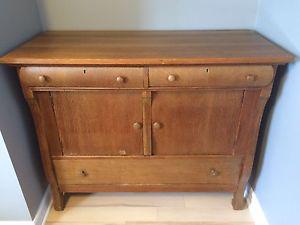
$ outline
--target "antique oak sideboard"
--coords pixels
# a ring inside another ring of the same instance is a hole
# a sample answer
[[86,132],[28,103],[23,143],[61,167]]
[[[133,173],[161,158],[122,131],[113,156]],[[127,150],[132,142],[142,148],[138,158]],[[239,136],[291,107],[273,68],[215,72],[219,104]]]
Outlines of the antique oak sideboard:
[[233,192],[233,209],[241,209],[245,207],[244,191],[251,173],[261,119],[265,105],[270,95],[277,66],[291,62],[293,56],[253,31],[237,30],[235,31],[144,31],[46,32],[41,34],[0,59],[2,63],[16,66],[25,98],[29,105],[35,124],[45,173],[51,186],[55,210],[64,210],[64,194],[79,192],[125,191],[222,191]]

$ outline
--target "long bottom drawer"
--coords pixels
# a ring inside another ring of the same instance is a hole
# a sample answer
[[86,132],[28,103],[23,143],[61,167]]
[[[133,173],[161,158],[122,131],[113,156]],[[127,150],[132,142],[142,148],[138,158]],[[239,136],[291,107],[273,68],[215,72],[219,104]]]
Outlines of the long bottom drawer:
[[78,187],[72,189],[77,189],[83,191],[88,191],[83,187],[99,187],[93,189],[101,191],[107,189],[111,186],[118,187],[139,187],[143,186],[154,187],[155,191],[159,191],[161,186],[161,192],[166,187],[178,186],[179,192],[181,187],[189,187],[191,192],[195,186],[195,192],[198,184],[203,184],[210,189],[215,185],[219,185],[232,188],[236,186],[239,177],[241,165],[241,159],[236,157],[136,157],[132,158],[126,157],[104,157],[93,159],[85,158],[63,159],[58,159],[54,160],[54,165],[59,185],[64,188],[69,187]]

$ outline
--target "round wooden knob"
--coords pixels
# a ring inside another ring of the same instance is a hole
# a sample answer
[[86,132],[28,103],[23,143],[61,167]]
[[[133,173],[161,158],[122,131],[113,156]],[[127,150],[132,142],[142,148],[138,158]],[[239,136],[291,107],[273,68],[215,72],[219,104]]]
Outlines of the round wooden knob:
[[80,174],[85,177],[89,175],[88,174],[87,171],[83,170],[82,171],[81,169]]
[[154,121],[153,126],[155,129],[160,129],[162,127],[161,123],[157,122],[155,122]]
[[246,78],[248,81],[255,81],[256,80],[256,76],[254,75],[247,75]]
[[133,128],[137,130],[142,128],[142,124],[138,122],[134,122],[136,123],[133,123]]
[[42,75],[41,74],[38,78],[38,80],[42,83],[46,82],[47,78],[46,76]]
[[125,156],[126,154],[126,150],[120,150],[119,153],[121,156]]
[[218,176],[219,174],[219,172],[217,170],[213,169],[210,170],[210,175],[213,176]]
[[117,82],[120,83],[124,83],[125,82],[125,78],[124,78],[120,76],[119,75],[116,79]]
[[176,80],[176,76],[174,75],[169,75],[168,77],[168,81],[172,82]]

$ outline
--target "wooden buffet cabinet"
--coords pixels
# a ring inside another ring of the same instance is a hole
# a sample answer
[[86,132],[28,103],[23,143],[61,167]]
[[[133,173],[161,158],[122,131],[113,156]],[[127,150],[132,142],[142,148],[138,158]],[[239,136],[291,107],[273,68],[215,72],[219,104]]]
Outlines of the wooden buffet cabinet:
[[293,56],[253,31],[147,31],[49,32],[43,33],[1,58],[2,63],[13,65],[17,67],[22,88],[34,118],[45,173],[51,186],[55,210],[64,210],[64,193],[85,192],[121,191],[226,191],[235,193],[232,203],[235,210],[245,208],[244,191],[251,173],[261,119],[265,105],[270,95],[277,65],[292,62]]

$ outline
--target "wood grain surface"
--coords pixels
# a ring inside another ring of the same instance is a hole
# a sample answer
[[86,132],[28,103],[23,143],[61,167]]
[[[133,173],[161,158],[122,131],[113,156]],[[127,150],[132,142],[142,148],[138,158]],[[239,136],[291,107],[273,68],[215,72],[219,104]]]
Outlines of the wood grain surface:
[[138,123],[142,124],[143,120],[142,105],[142,93],[139,91],[84,91],[62,92],[52,92],[53,108],[56,115],[57,125],[62,144],[64,155],[138,155],[143,154],[142,133],[142,129],[136,129],[133,127],[134,123]]
[[228,88],[232,87],[236,88],[241,87],[261,87],[266,86],[272,82],[274,77],[274,70],[272,66],[267,66],[259,65],[261,66],[251,65],[253,66],[245,65],[236,65],[232,66],[225,65],[227,66],[169,66],[149,67],[149,85],[152,87],[213,87]]
[[264,38],[254,31],[236,30],[234,31],[141,31],[45,32],[0,59],[0,62],[18,66],[19,76],[24,95],[32,112],[37,132],[45,173],[51,186],[55,210],[64,209],[64,193],[69,192],[121,191],[225,191],[234,192],[233,209],[242,209],[246,206],[244,192],[251,173],[261,117],[271,92],[277,65],[293,61],[292,55]]
[[74,194],[70,196],[66,206],[65,211],[57,212],[52,208],[47,219],[46,225],[254,225],[254,223],[249,210],[237,211],[232,210],[230,203],[231,193],[95,193],[93,194]]
[[27,86],[34,87],[89,87],[112,88],[143,88],[144,76],[144,69],[140,67],[24,67],[20,69],[22,82]]
[[[61,159],[53,161],[59,184],[62,185],[82,185],[86,184],[90,185],[97,184],[108,185],[119,184],[128,185],[132,184],[145,185],[184,184],[221,184],[235,186],[240,174],[240,166],[241,158],[237,157],[167,157],[163,158],[157,157],[134,157],[105,157],[96,159],[90,158],[78,158],[74,160],[70,159]],[[213,169],[217,173],[212,173]]]
[[243,91],[225,90],[203,90],[201,91],[161,91],[153,92],[152,109],[152,122],[161,124],[161,128],[156,128],[152,125],[153,146],[152,152],[156,155],[188,155],[211,154],[234,154],[234,144],[238,126],[240,112],[243,96]]
[[256,32],[249,30],[228,30],[226,31],[56,31],[46,32],[39,35],[33,39],[0,59],[2,63],[18,65],[150,65],[173,64],[234,64],[238,63],[247,64],[251,63],[258,64],[284,64],[293,60],[293,56],[289,53],[272,43],[268,41]]

